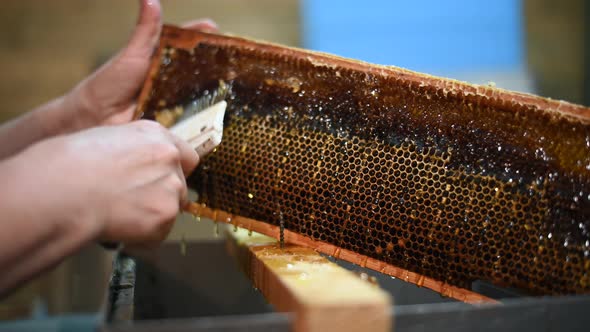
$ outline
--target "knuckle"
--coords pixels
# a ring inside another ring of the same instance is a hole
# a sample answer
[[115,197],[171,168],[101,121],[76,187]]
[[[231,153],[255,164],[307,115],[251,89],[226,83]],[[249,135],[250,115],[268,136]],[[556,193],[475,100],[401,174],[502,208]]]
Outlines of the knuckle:
[[173,205],[164,206],[160,205],[155,213],[149,222],[144,222],[139,224],[136,231],[140,238],[147,239],[152,239],[157,238],[161,236],[165,236],[166,231],[170,228],[176,218],[178,210],[178,203],[175,209]]
[[159,122],[151,120],[139,120],[137,125],[139,126],[140,130],[144,132],[148,135],[157,140],[162,140],[169,141],[169,130],[159,123]]
[[175,196],[174,197],[174,198],[163,199],[160,207],[160,211],[159,219],[160,221],[164,221],[173,218],[175,218],[179,211],[179,203]]
[[171,199],[158,201],[156,205],[151,208],[152,212],[151,217],[145,218],[140,222],[136,223],[129,237],[133,239],[134,242],[140,243],[143,245],[157,245],[165,239],[172,228],[176,219],[177,214],[179,210],[179,205]]
[[163,128],[158,122],[150,120],[144,120],[139,120],[135,122],[136,126],[146,130],[160,130]]
[[167,161],[172,161],[176,162],[176,161],[180,160],[180,154],[177,148],[173,144],[165,143],[156,143],[152,148],[152,152],[154,159],[158,160]]
[[194,156],[194,157],[190,162],[188,169],[189,173],[192,173],[197,167],[200,163],[200,157],[197,155]]
[[186,188],[186,183],[184,179],[181,179],[177,176],[172,176],[170,182],[171,180],[171,184],[172,188],[178,192],[181,192],[185,190]]

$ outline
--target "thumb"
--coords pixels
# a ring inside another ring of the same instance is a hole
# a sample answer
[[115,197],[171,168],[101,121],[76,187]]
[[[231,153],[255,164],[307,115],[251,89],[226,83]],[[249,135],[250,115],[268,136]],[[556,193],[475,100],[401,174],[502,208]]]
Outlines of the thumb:
[[128,44],[124,51],[125,55],[133,57],[149,58],[157,44],[162,25],[162,21],[161,6],[159,0],[140,0],[140,14],[136,26]]
[[113,58],[75,87],[69,98],[80,105],[79,109],[88,110],[92,117],[91,123],[96,124],[119,113],[120,119],[115,119],[116,123],[129,121],[132,116],[132,102],[148,70],[149,60],[158,41],[162,25],[161,8],[159,0],[140,0],[140,14],[135,29],[126,47]]
[[212,19],[207,18],[203,18],[201,19],[193,20],[191,21],[185,22],[180,26],[183,28],[187,29],[198,30],[206,32],[218,32],[219,29],[217,25]]

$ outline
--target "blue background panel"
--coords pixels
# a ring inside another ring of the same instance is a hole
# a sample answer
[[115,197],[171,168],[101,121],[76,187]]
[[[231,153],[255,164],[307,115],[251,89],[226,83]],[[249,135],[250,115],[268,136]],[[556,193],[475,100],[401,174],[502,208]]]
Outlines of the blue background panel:
[[425,0],[422,1],[380,0],[351,1],[323,0],[302,0],[303,34],[304,47],[380,64],[393,65],[435,74],[453,72],[507,70],[521,67],[523,62],[522,29],[522,10],[520,0],[470,1],[463,0],[447,1]]

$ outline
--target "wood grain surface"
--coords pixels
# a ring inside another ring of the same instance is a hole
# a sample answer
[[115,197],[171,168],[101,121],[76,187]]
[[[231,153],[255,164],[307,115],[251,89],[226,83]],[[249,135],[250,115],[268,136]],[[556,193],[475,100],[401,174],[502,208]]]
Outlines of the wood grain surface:
[[294,313],[293,331],[311,332],[320,331],[389,331],[391,327],[391,300],[388,294],[375,285],[330,261],[311,248],[289,244],[282,249],[275,239],[256,233],[252,233],[242,229],[234,232],[228,231],[228,246],[231,253],[238,258],[240,264],[255,285],[278,311]]

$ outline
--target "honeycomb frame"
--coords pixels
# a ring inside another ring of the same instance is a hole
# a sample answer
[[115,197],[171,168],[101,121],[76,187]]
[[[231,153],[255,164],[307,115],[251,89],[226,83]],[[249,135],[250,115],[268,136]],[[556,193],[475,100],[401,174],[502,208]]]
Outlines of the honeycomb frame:
[[215,211],[213,219],[234,223],[244,220],[256,220],[277,226],[283,223],[287,231],[438,281],[443,285],[468,289],[473,281],[484,280],[500,286],[514,287],[536,295],[588,293],[590,289],[590,112],[589,108],[539,97],[428,76],[393,67],[377,66],[323,54],[225,36],[191,31],[166,26],[138,104],[137,116],[155,120],[155,114],[168,107],[183,105],[214,91],[221,82],[230,86],[223,141],[217,151],[206,158],[187,182],[199,195],[200,210]]

